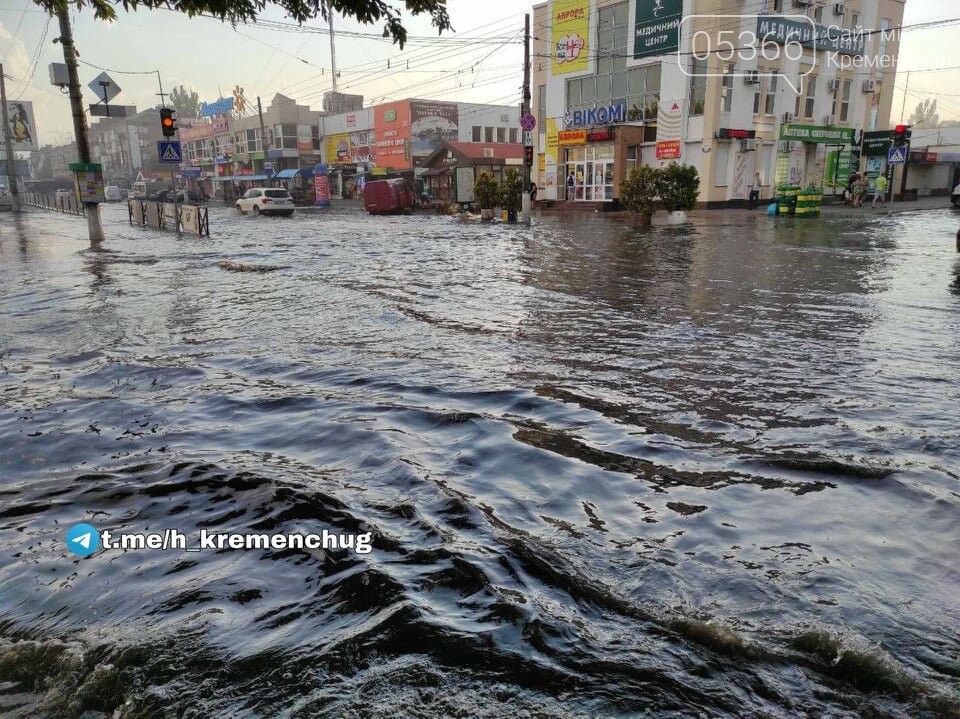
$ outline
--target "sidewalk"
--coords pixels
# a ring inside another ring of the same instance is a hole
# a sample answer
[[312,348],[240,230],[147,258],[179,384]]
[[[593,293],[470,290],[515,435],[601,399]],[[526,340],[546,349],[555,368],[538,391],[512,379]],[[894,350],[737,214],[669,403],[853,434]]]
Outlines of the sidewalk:
[[[839,216],[869,216],[889,212],[889,200],[883,205],[878,204],[876,209],[871,208],[872,196],[870,200],[865,199],[861,208],[857,208],[841,203],[822,205],[822,215]],[[950,197],[946,196],[939,197],[926,197],[915,200],[895,200],[893,206],[893,213],[945,209],[951,209]]]

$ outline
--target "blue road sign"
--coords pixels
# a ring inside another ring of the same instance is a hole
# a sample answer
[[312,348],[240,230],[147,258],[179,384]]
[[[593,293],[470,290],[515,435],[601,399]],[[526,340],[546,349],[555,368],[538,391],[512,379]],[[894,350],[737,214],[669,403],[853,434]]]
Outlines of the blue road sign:
[[181,172],[181,176],[185,178],[192,179],[199,179],[201,176],[201,172],[200,168],[184,168]]
[[179,141],[157,141],[159,160],[162,163],[178,164],[182,162],[182,156],[181,145]]
[[891,146],[888,151],[888,164],[894,165],[897,164],[906,164],[907,149],[906,146]]

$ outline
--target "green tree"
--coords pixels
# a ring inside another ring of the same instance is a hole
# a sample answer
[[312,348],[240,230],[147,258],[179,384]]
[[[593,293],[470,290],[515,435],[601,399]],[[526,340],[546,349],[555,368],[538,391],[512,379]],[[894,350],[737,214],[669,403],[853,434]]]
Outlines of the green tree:
[[696,204],[699,191],[700,181],[697,168],[691,165],[672,163],[658,171],[656,176],[657,192],[665,208],[669,212],[692,210]]
[[171,103],[176,111],[178,117],[187,118],[195,118],[199,117],[200,109],[200,99],[198,93],[192,90],[188,91],[183,85],[173,88],[171,95]]
[[934,128],[938,126],[940,121],[937,111],[937,99],[932,100],[928,98],[918,104],[915,112],[910,116],[909,123],[913,128]]
[[[351,17],[364,24],[384,22],[383,37],[391,38],[403,48],[408,36],[398,9],[384,0],[32,0],[51,14],[64,5],[73,6],[78,10],[90,7],[97,19],[110,21],[116,19],[118,5],[127,11],[143,8],[150,9],[162,8],[184,13],[188,16],[210,15],[232,24],[254,22],[267,9],[277,7],[293,20],[301,24],[320,15],[326,21],[328,11],[347,17]],[[445,0],[403,0],[403,5],[411,15],[429,14],[433,26],[440,32],[452,30]]]
[[620,185],[620,201],[628,211],[638,214],[643,222],[649,222],[656,208],[655,199],[657,192],[657,171],[649,166],[641,166],[633,169],[625,180]]
[[475,180],[474,189],[474,199],[481,209],[493,209],[497,201],[499,191],[498,184],[493,176],[486,172],[481,172]]
[[505,172],[503,181],[500,186],[499,196],[501,208],[510,211],[518,212],[521,208],[522,203],[523,183],[520,173],[514,168],[510,168]]

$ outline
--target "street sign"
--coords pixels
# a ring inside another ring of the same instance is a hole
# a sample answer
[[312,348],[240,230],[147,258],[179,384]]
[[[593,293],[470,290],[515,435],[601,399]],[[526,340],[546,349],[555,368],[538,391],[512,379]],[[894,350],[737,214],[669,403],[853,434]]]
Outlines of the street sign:
[[184,168],[181,172],[181,177],[189,179],[199,179],[201,176],[201,168]]
[[521,128],[526,131],[532,131],[536,126],[536,120],[533,115],[529,113],[521,117]]
[[89,107],[89,114],[93,117],[124,117],[128,116],[128,107],[120,105],[113,106],[102,104],[91,104]]
[[106,72],[102,72],[88,85],[98,98],[108,104],[121,93],[121,89],[109,76]]
[[182,162],[182,156],[181,145],[179,141],[157,141],[159,160],[162,163],[178,164]]
[[523,146],[534,146],[533,139],[533,135],[531,131],[525,130],[523,134]]
[[272,162],[264,162],[264,172],[268,178],[272,178],[274,171],[274,167]]
[[888,164],[893,165],[906,163],[907,154],[907,150],[906,146],[893,146],[888,151]]

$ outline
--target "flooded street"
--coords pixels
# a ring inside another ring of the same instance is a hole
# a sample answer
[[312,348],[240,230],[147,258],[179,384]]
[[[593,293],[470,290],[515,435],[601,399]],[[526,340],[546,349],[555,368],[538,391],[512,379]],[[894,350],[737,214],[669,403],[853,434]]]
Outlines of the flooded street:
[[[799,716],[952,717],[960,714],[960,257],[954,249],[959,216],[951,210],[800,221],[733,212],[699,215],[688,226],[641,228],[596,215],[539,217],[533,228],[481,225],[438,216],[371,218],[352,208],[267,220],[211,208],[211,238],[177,237],[126,225],[126,207],[104,206],[107,241],[102,252],[89,252],[84,219],[36,212],[0,223],[0,714],[14,716],[208,717],[444,717]],[[67,551],[63,532],[79,521],[117,532],[373,532],[373,551],[105,550],[83,560]],[[222,261],[277,266],[271,272],[233,272]]]

